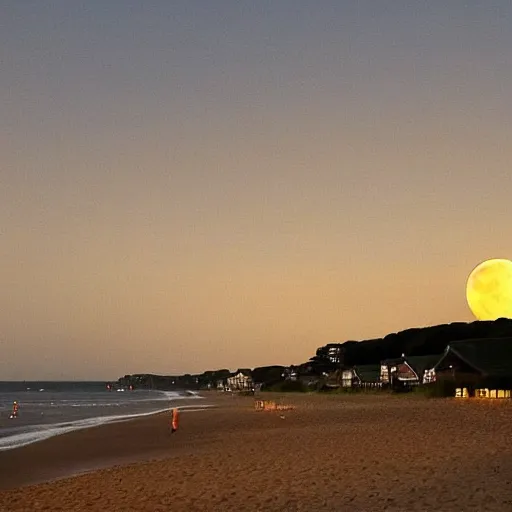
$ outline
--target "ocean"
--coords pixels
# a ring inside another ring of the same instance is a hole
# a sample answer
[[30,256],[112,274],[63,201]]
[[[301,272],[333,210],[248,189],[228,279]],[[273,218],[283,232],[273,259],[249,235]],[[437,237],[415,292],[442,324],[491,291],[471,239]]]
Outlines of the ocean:
[[[104,382],[0,382],[0,451],[12,449],[76,430],[118,421],[155,414],[176,407],[180,409],[196,410],[210,407],[204,404],[180,406],[180,401],[184,399],[201,401],[202,397],[197,392],[185,391],[127,390],[121,391],[108,391]],[[14,400],[19,403],[18,418],[10,419]]]

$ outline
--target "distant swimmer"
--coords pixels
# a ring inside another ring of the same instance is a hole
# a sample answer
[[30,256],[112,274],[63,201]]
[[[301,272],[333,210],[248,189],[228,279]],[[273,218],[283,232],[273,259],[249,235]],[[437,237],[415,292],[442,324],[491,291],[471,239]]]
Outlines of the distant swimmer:
[[177,408],[174,408],[172,411],[171,428],[171,433],[175,433],[178,429],[179,423],[179,412]]
[[18,412],[19,406],[16,400],[15,402],[14,400],[13,405],[12,412],[10,416],[10,419],[14,419],[18,417]]

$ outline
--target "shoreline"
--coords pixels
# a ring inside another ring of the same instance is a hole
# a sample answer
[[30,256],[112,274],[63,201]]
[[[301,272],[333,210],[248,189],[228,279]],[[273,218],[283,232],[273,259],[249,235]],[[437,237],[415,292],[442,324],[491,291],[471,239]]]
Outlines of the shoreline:
[[[143,443],[138,447],[129,442],[133,438],[152,428],[161,432],[167,430],[170,419],[170,411],[175,407],[173,405],[168,408],[149,413],[82,427],[56,434],[46,438],[11,448],[0,450],[0,492],[11,489],[51,482],[105,468],[132,463],[160,454],[152,450],[151,443]],[[185,415],[191,412],[199,412],[208,411],[215,408],[215,404],[192,398],[180,400],[178,408]],[[79,449],[82,443],[97,445],[90,458]],[[122,439],[127,441],[124,445],[115,442],[120,432]],[[114,448],[109,450],[108,446],[98,449],[98,446],[107,444]],[[24,464],[29,459],[31,464]],[[64,451],[63,456],[58,456]],[[20,474],[26,475],[20,478]]]
[[[52,474],[51,469],[45,469],[41,476],[32,478],[21,483],[15,482],[14,486],[3,487],[2,482],[6,480],[0,481],[0,492],[26,488],[46,484],[52,484],[64,480],[73,479],[80,476],[90,474],[97,471],[129,466],[129,465],[159,460],[163,457],[166,458],[169,454],[161,454],[155,453],[154,456],[148,458],[150,452],[134,455],[122,455],[118,457],[99,458],[94,462],[79,466],[73,464],[62,471],[57,472],[54,476],[48,476]],[[101,425],[86,427],[88,429],[101,429],[107,425]],[[205,408],[201,410],[188,410],[185,412],[199,412],[206,411],[210,408]],[[77,430],[61,435],[68,435],[79,431]],[[166,413],[161,412],[152,416],[163,415]],[[138,417],[134,419],[124,421],[137,421]],[[2,470],[2,465],[0,462],[0,475]],[[39,442],[44,443],[46,439]],[[12,450],[4,450],[7,452]],[[46,472],[47,476],[43,476]]]
[[[191,405],[175,405],[149,412],[110,416],[96,416],[75,420],[56,423],[28,425],[28,431],[8,436],[0,437],[0,453],[25,447],[35,443],[43,442],[54,437],[65,435],[76,431],[129,421],[133,421],[138,419],[167,413],[174,408],[187,411],[196,407],[198,410],[210,408],[210,405]],[[3,445],[10,440],[15,442],[19,439],[23,439],[18,443],[13,445],[11,444]],[[182,400],[195,400],[197,399],[184,399]]]

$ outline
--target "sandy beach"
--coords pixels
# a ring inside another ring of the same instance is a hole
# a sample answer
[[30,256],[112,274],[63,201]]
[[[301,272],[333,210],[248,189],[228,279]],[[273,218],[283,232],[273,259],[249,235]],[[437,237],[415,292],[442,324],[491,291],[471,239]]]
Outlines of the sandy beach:
[[141,512],[242,510],[247,511],[457,511],[512,510],[512,462],[509,435],[512,418],[512,403],[508,401],[429,400],[412,396],[368,395],[315,395],[261,396],[295,406],[294,410],[283,412],[256,412],[253,408],[254,398],[207,395],[208,402],[216,405],[215,409],[183,413],[179,431],[171,436],[168,429],[169,415],[161,415],[74,432],[0,454],[0,511],[137,511]]

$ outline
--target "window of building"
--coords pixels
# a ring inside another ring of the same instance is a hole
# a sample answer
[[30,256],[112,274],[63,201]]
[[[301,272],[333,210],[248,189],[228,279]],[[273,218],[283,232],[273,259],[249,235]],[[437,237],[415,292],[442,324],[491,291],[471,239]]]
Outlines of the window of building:
[[468,389],[466,388],[456,388],[455,393],[455,397],[463,398],[467,398],[469,396]]

